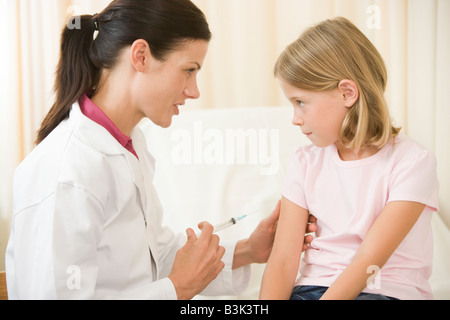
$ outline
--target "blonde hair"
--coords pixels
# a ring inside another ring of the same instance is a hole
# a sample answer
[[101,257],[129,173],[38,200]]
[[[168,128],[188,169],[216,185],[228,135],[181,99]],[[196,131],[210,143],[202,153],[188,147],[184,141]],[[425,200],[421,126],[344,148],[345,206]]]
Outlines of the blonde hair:
[[343,122],[340,134],[340,141],[347,147],[357,151],[361,149],[372,147],[382,148],[390,140],[397,136],[401,129],[393,126],[392,122],[384,95],[387,83],[387,73],[384,61],[375,47],[369,40],[355,25],[345,18],[340,17],[332,20],[327,20],[307,30],[280,55],[275,67],[275,76],[300,89],[312,91],[326,91],[336,89],[341,81],[345,79],[351,80],[356,83],[359,91],[359,97],[354,106],[350,108]]

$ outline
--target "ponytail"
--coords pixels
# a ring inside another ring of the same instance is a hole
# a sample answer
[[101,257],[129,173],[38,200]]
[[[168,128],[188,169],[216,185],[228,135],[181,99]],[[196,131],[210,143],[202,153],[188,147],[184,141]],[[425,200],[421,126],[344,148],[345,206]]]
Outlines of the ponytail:
[[[167,54],[177,49],[187,40],[201,40],[210,41],[211,33],[204,14],[189,0],[115,0],[97,16],[85,15],[71,18],[78,22],[73,26],[66,26],[62,33],[60,59],[57,70],[54,88],[56,95],[55,102],[45,118],[37,135],[36,144],[40,143],[63,121],[68,118],[73,104],[85,93],[95,93],[103,70],[112,69],[115,65],[121,49],[131,45],[138,39],[145,39],[149,45],[151,53],[154,58],[163,62]],[[98,32],[94,41],[94,31]]]
[[91,49],[93,42],[93,35],[96,28],[92,15],[83,15],[83,16],[73,18],[80,20],[79,28],[73,28],[65,27],[62,33],[61,40],[61,50],[59,63],[57,68],[56,77],[54,88],[56,95],[54,104],[45,118],[38,133],[36,143],[39,144],[63,121],[68,118],[72,106],[83,94],[96,87],[100,79],[101,70],[93,65],[90,55]]

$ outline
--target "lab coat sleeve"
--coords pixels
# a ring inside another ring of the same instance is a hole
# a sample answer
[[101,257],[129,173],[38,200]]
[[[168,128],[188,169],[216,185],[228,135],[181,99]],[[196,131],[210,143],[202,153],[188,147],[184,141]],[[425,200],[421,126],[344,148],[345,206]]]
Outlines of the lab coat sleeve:
[[[114,277],[113,271],[104,264],[98,254],[98,250],[108,250],[108,245],[101,242],[104,223],[104,209],[97,198],[82,188],[70,184],[60,183],[56,189],[55,194],[48,198],[39,208],[39,212],[33,209],[29,213],[23,212],[16,217],[19,227],[31,226],[29,232],[39,232],[35,236],[36,242],[27,241],[24,245],[32,247],[20,248],[21,241],[15,244],[15,270],[28,269],[18,273],[14,282],[20,284],[18,299],[52,299],[65,300],[118,299],[173,300],[177,298],[175,289],[169,278],[153,281],[149,278],[142,280],[140,284],[135,286],[124,285],[124,289],[119,291],[120,277]],[[19,256],[23,252],[29,256]],[[110,290],[112,285],[118,290]],[[38,222],[38,217],[44,219]],[[22,234],[27,230],[20,230]]]
[[102,212],[103,208],[97,200],[80,188],[67,184],[59,184],[54,192],[38,204],[25,208],[14,215],[12,232],[7,254],[8,283],[11,299],[42,299],[46,300],[61,299],[94,299],[95,286],[98,275],[98,267],[96,249],[96,244],[99,238],[101,214],[93,216],[92,212]]
[[[246,266],[233,270],[232,269],[233,260],[237,241],[223,241],[219,244],[225,248],[225,253],[222,261],[224,262],[225,266],[223,270],[214,281],[213,280],[201,294],[205,296],[236,295],[240,295],[247,287],[250,279],[250,266]],[[169,275],[173,265],[176,253],[186,242],[186,237],[181,235],[175,237],[169,228],[164,228],[163,234],[158,237],[161,250],[166,252],[160,252],[160,257],[163,258],[160,262],[161,271],[160,276],[165,278]]]
[[102,297],[109,300],[177,300],[177,296],[176,291],[170,279],[168,278],[164,278],[153,282],[149,279],[142,283],[139,287],[125,291],[115,296]]
[[219,275],[200,295],[209,296],[234,295],[232,296],[240,295],[248,286],[250,279],[250,271],[251,269],[249,265],[233,270],[232,267],[235,250],[237,242],[235,241],[223,241],[219,244],[225,248],[225,254],[222,260],[225,264],[223,271]]
[[99,273],[99,262],[97,251],[101,237],[104,215],[104,209],[100,201],[88,192],[81,188],[70,184],[60,183],[56,190],[53,213],[52,232],[52,245],[46,247],[52,250],[51,257],[53,274],[51,278],[55,280],[55,299],[99,299],[95,296]]

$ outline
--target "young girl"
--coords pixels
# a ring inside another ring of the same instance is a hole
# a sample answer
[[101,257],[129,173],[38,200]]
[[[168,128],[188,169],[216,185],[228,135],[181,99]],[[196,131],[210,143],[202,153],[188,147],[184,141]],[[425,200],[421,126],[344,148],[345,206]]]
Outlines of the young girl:
[[[350,22],[343,17],[323,22],[307,31],[284,51],[276,64],[275,74],[283,91],[294,107],[293,124],[298,126],[313,144],[296,150],[290,161],[284,186],[280,219],[273,249],[264,274],[260,297],[264,299],[429,299],[433,296],[427,281],[431,274],[432,252],[431,213],[438,210],[438,187],[435,156],[400,133],[400,129],[393,127],[384,97],[387,80],[387,72],[381,56],[367,38]],[[308,214],[313,214],[317,219],[316,238],[303,258],[298,279],[301,251]]]

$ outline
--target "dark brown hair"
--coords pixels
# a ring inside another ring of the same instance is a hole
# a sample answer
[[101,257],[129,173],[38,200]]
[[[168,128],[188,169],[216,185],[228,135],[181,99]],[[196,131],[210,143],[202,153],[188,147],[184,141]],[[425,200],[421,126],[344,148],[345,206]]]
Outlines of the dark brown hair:
[[[99,14],[74,17],[68,21],[77,21],[74,25],[65,26],[61,38],[60,60],[57,68],[55,84],[54,88],[56,95],[54,104],[45,118],[37,135],[37,144],[41,143],[62,121],[68,118],[72,105],[84,94],[90,91],[94,92],[99,83],[102,70],[113,68],[121,49],[133,44],[138,39],[143,39],[148,42],[153,57],[161,61],[170,53],[175,50],[187,40],[203,40],[210,41],[211,33],[204,14],[190,0],[115,0],[103,11]],[[98,29],[98,35],[94,41],[94,33]]]

